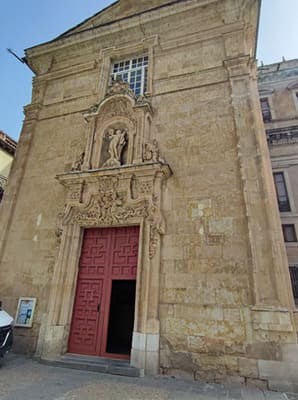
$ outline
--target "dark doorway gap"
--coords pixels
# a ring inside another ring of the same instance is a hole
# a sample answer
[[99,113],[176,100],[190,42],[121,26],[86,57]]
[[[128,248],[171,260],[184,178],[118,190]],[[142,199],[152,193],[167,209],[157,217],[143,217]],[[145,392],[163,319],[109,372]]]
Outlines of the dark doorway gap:
[[136,285],[136,280],[112,280],[112,287],[109,322],[108,328],[107,353],[129,355],[131,350],[132,337],[134,320],[135,297]]

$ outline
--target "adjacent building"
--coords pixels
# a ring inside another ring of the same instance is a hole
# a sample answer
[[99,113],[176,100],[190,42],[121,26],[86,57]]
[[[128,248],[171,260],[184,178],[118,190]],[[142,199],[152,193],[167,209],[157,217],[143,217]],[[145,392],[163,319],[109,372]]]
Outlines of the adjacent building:
[[285,61],[260,67],[258,73],[259,89],[262,112],[271,159],[274,179],[284,238],[288,259],[294,296],[296,304],[298,304],[298,243],[297,239],[298,227],[298,59]]
[[0,203],[2,200],[5,188],[7,183],[7,179],[9,174],[14,157],[15,152],[17,143],[15,141],[2,131],[0,131]]
[[[223,381],[229,378],[291,390],[297,389],[298,354],[297,335],[298,323],[264,128],[259,101],[255,49],[260,3],[256,0],[120,0],[53,40],[26,50],[26,62],[35,73],[31,104],[25,107],[25,117],[16,158],[8,185],[5,212],[0,208],[0,291],[3,303],[10,313],[16,312],[19,297],[26,297],[20,308],[22,324],[15,328],[15,348],[45,359],[58,359],[66,353],[124,359],[146,374],[187,374],[196,379]],[[36,301],[35,313],[27,306]]]

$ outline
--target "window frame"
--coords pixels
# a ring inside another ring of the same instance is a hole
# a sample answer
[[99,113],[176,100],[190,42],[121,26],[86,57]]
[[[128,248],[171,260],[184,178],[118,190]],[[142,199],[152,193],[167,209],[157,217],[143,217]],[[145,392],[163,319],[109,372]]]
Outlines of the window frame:
[[[123,80],[129,83],[131,89],[137,97],[140,96],[144,96],[147,94],[148,82],[149,56],[147,52],[133,57],[112,60],[111,65],[111,70],[110,74],[111,80],[115,80],[119,77]],[[126,80],[125,75],[127,78]]]
[[294,96],[295,102],[294,100],[296,110],[298,113],[298,90],[296,89],[293,94],[294,94]]
[[153,69],[155,56],[154,55],[154,51],[159,43],[158,39],[158,35],[153,35],[145,39],[140,43],[140,42],[130,45],[123,47],[116,47],[118,46],[102,49],[100,52],[99,57],[101,61],[100,72],[98,76],[98,95],[99,101],[104,100],[110,81],[110,76],[112,65],[115,61],[120,59],[131,58],[134,56],[145,53],[148,54],[148,64],[147,97],[151,96],[153,93]]
[[[291,280],[292,289],[294,301],[297,307],[298,307],[298,264],[291,264],[293,265],[289,265],[290,280]],[[294,269],[295,271],[295,272],[293,271]]]
[[[282,228],[284,240],[284,242],[288,244],[289,243],[297,243],[297,235],[296,228],[295,224],[291,224],[287,223],[286,224],[282,224]],[[292,228],[293,236],[294,240],[286,240],[287,238],[286,229],[288,228],[290,227]]]
[[[288,183],[284,171],[273,171],[273,176],[275,188],[279,211],[282,213],[287,212],[292,212],[292,208],[290,198],[288,187]],[[278,181],[277,183],[275,178],[278,175],[282,176],[282,181],[284,188],[287,206],[287,209],[282,209],[281,202],[282,204],[282,200],[280,198],[283,196],[279,194],[278,187]]]
[[[262,96],[264,97],[260,97],[260,105],[262,116],[263,122],[265,123],[269,123],[273,120],[272,105],[269,96]],[[265,120],[263,111],[264,111],[262,106],[262,102],[263,102],[265,101],[267,102],[270,118],[268,119],[266,118]]]

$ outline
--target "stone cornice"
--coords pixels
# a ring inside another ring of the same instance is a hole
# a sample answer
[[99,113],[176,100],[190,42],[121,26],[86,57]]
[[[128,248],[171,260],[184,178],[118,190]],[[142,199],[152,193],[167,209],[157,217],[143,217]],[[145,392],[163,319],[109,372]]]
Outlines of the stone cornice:
[[286,127],[280,128],[270,129],[266,130],[267,141],[269,146],[281,145],[298,144],[298,127],[297,125],[295,126]]
[[55,79],[57,79],[79,73],[87,72],[87,71],[95,69],[97,65],[96,61],[91,61],[86,63],[68,67],[57,70],[43,74],[42,76],[37,77],[39,82],[44,81]]
[[106,177],[130,175],[143,176],[155,174],[159,174],[160,173],[167,178],[173,174],[168,164],[162,164],[158,162],[147,162],[149,163],[144,163],[129,165],[124,165],[120,167],[101,168],[99,169],[84,171],[73,171],[62,173],[57,175],[56,178],[61,184],[67,187],[70,185],[86,182],[95,182],[102,177]]

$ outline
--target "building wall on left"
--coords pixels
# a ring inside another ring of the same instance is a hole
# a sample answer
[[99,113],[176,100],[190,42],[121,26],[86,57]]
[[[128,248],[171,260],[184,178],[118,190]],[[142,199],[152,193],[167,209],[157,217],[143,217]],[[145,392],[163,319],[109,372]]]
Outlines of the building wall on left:
[[0,129],[0,193],[0,202],[1,202],[3,195],[4,190],[6,186],[8,177],[13,161],[17,143],[15,141],[2,131]]

